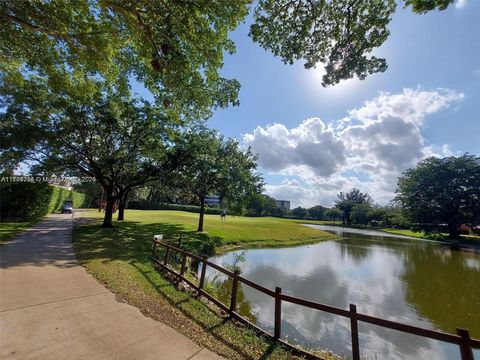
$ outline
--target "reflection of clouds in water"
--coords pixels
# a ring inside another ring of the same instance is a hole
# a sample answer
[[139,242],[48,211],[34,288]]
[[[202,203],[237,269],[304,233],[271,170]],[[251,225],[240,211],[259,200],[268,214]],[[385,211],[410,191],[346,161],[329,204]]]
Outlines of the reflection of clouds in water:
[[466,260],[465,258],[465,263],[466,267],[467,267],[474,270],[480,270],[480,259],[478,258],[467,258]]
[[[241,264],[243,276],[271,289],[279,285],[285,293],[346,309],[349,303],[356,303],[359,312],[428,328],[433,328],[429,321],[420,316],[406,301],[404,285],[399,279],[404,269],[405,258],[403,251],[409,248],[408,244],[387,246],[361,240],[357,241],[346,239],[342,241],[329,241],[313,245],[294,248],[247,250],[246,261]],[[348,319],[284,302],[282,306],[282,318],[283,336],[308,347],[323,347],[348,356],[350,349],[350,325]],[[446,347],[437,342],[423,338],[362,323],[360,336],[362,356],[373,358],[403,359],[407,358],[430,359],[455,358],[457,350],[445,353]],[[269,330],[273,329],[274,315],[274,304],[273,299],[244,285],[245,295],[263,327]],[[231,263],[234,258],[232,253],[223,256],[212,258],[213,262],[220,264]]]

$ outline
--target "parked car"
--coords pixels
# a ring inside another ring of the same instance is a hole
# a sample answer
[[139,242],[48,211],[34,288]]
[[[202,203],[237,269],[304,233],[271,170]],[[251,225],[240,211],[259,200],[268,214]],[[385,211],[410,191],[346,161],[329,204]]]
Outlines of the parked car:
[[61,213],[64,214],[72,214],[73,212],[73,201],[67,200],[69,201],[65,201],[61,210]]

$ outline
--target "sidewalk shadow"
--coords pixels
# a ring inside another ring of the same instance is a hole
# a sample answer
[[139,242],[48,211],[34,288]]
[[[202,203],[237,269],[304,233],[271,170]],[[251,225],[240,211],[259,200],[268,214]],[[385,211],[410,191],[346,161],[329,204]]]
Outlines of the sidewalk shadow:
[[[81,236],[75,236],[78,227],[74,228],[74,247],[80,262],[91,260],[108,262],[121,260],[127,262],[136,269],[139,273],[161,297],[177,310],[181,312],[188,320],[196,324],[217,341],[238,354],[239,358],[251,360],[260,359],[250,355],[237,345],[216,332],[221,327],[226,325],[230,320],[223,317],[211,309],[207,305],[203,304],[218,320],[213,326],[192,314],[184,305],[193,301],[198,301],[192,295],[185,293],[186,298],[177,301],[168,290],[171,284],[158,285],[151,276],[158,276],[156,271],[151,264],[151,252],[153,235],[162,233],[164,241],[171,242],[176,246],[179,236],[183,238],[181,245],[182,249],[197,248],[198,242],[210,244],[211,241],[221,241],[221,239],[210,239],[208,235],[187,230],[180,224],[162,223],[160,218],[158,223],[147,224],[135,221],[127,221],[116,223],[114,228],[105,229],[100,227],[100,220],[96,219],[96,221],[88,223],[83,219],[75,225],[81,226]],[[275,347],[273,343],[259,358],[267,360]],[[145,265],[151,266],[151,271],[145,271]],[[152,317],[152,313],[148,312],[146,316]]]
[[5,269],[20,266],[53,266],[61,268],[68,268],[78,266],[74,251],[71,242],[71,235],[72,221],[70,215],[61,215],[57,214],[52,217],[48,217],[23,232],[1,247],[0,267]]

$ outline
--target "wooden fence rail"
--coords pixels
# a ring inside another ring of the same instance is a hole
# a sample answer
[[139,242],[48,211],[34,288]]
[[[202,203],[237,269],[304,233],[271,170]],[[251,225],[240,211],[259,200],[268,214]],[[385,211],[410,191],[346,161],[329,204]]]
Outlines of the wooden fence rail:
[[[167,271],[196,290],[199,296],[203,296],[212,302],[232,317],[259,332],[281,343],[297,353],[311,359],[319,359],[319,357],[298,348],[281,339],[281,312],[282,302],[287,302],[345,317],[350,319],[352,351],[352,360],[360,360],[360,352],[358,336],[358,322],[363,322],[415,335],[458,345],[462,360],[474,360],[473,349],[480,349],[480,339],[471,339],[468,330],[457,328],[456,335],[400,323],[363,314],[357,312],[356,305],[351,303],[348,310],[296,297],[282,293],[282,289],[278,287],[273,291],[241,276],[238,271],[233,272],[209,261],[205,257],[201,257],[164,242],[154,239],[152,246],[152,261],[162,269]],[[237,294],[239,283],[249,286],[273,298],[274,302],[274,330],[272,334],[247,320],[237,313]],[[204,290],[206,271],[207,266],[212,268],[232,278],[232,291],[230,297],[230,306],[226,305]],[[202,267],[198,286],[185,277],[187,258],[196,259]],[[179,273],[167,265],[172,252],[182,255],[181,269]],[[159,246],[165,248],[164,259],[157,258],[157,251]]]

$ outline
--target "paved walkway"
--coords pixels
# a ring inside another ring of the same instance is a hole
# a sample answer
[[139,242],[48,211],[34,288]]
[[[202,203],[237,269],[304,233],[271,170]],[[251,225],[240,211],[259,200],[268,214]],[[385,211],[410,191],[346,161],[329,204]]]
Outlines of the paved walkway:
[[101,285],[78,264],[71,245],[72,220],[70,215],[50,215],[36,226],[0,248],[0,359],[166,359],[170,360],[181,359],[201,360],[221,358],[219,356],[197,345],[189,339],[162,323],[146,317],[136,308],[116,300],[114,295]]

